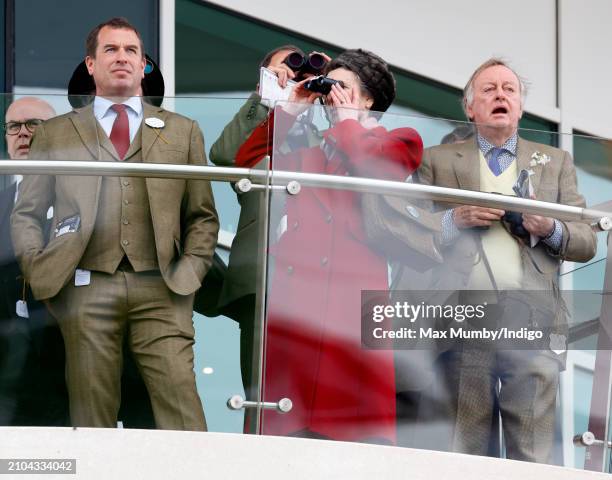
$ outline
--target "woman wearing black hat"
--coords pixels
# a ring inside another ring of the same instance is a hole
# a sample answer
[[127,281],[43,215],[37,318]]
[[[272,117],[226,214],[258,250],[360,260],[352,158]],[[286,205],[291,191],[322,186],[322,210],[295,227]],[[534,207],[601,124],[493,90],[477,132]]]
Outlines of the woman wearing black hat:
[[[270,230],[277,233],[278,241],[269,248],[274,264],[268,296],[264,385],[264,401],[274,401],[287,396],[293,401],[293,409],[286,414],[264,412],[263,433],[395,444],[395,386],[392,350],[369,350],[361,348],[361,290],[388,290],[387,260],[366,244],[360,193],[347,190],[303,187],[298,195],[286,195],[282,214],[284,219],[279,228],[272,224]],[[395,96],[395,81],[385,62],[378,56],[363,50],[349,50],[336,57],[327,67],[327,79],[337,80],[326,95],[308,90],[304,81],[297,84],[289,103],[274,113],[276,124],[273,164],[279,170],[353,176],[403,181],[421,164],[422,140],[414,129],[404,128],[388,131],[377,122],[378,113],[387,110]],[[325,131],[314,147],[291,141],[297,115],[321,97],[332,127]],[[268,125],[263,125],[238,152],[237,163],[247,166],[267,150]]]

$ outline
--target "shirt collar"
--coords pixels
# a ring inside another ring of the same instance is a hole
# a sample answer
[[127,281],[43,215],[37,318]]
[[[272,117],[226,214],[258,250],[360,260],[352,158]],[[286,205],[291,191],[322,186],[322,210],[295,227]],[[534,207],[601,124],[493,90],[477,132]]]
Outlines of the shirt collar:
[[[512,136],[507,139],[506,141],[500,148],[508,152],[513,156],[516,157],[518,135],[516,131]],[[486,157],[492,149],[497,148],[482,136],[478,133],[477,138],[478,145],[484,156]]]
[[[96,96],[94,100],[93,108],[96,119],[100,120],[108,114],[110,107],[116,103],[104,97]],[[143,107],[142,104],[141,97],[130,97],[121,103],[127,106],[132,110],[139,116],[142,114]]]

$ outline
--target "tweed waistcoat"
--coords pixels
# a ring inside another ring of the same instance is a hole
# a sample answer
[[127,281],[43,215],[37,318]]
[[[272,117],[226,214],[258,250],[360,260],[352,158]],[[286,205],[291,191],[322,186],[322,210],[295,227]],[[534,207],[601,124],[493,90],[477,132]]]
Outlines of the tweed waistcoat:
[[[113,274],[125,255],[136,272],[158,269],[157,253],[145,178],[127,177],[104,177],[101,182],[99,202],[96,220],[92,235],[79,264],[79,268]],[[126,155],[124,161],[135,162],[142,162],[141,135],[139,130]],[[100,148],[100,161],[117,161],[105,148]],[[98,126],[99,137],[105,136],[104,131]]]

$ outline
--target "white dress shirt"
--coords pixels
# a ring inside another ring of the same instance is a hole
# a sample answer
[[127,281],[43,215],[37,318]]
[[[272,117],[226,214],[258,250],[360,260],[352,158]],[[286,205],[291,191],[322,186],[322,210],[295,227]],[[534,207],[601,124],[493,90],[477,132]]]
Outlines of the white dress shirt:
[[[116,103],[104,97],[96,96],[93,104],[94,115],[109,138],[117,113],[111,107]],[[134,140],[143,118],[143,109],[141,97],[131,97],[121,103],[128,107],[126,110],[128,118],[129,124],[130,143]]]
[[11,182],[16,184],[14,199],[14,203],[16,203],[18,194],[18,191],[19,185],[23,179],[23,176],[18,174],[13,176],[13,182]]

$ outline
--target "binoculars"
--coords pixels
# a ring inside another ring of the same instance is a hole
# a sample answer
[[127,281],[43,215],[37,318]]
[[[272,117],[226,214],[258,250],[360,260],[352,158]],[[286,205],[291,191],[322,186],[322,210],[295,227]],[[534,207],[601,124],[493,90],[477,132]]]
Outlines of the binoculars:
[[[520,212],[510,211],[506,211],[500,220],[505,225],[507,230],[513,235],[526,241],[530,238],[530,234],[523,225],[523,214]],[[472,228],[474,231],[485,231],[490,228],[487,226],[477,226]],[[490,192],[499,195],[504,195],[498,192]]]
[[[520,238],[526,241],[530,238],[530,234],[523,225],[523,218],[522,213],[513,211],[508,211],[500,218],[501,222],[505,225],[508,231],[515,236]],[[474,231],[479,231],[483,232],[489,230],[490,226],[475,226],[470,228]]]
[[524,228],[523,223],[523,217],[522,213],[518,212],[511,211],[507,211],[504,215],[501,220],[507,224],[509,229],[512,234],[518,237],[525,239],[530,239],[530,233]]
[[316,75],[321,74],[327,63],[326,59],[323,55],[316,53],[311,53],[306,57],[297,52],[293,52],[285,58],[284,62],[290,69],[296,73],[296,78],[300,79],[304,77],[305,74],[311,73]]
[[324,95],[328,95],[331,90],[333,84],[338,84],[342,87],[342,82],[337,80],[332,79],[322,76],[318,76],[307,81],[304,85],[305,89],[315,93],[319,93]]

